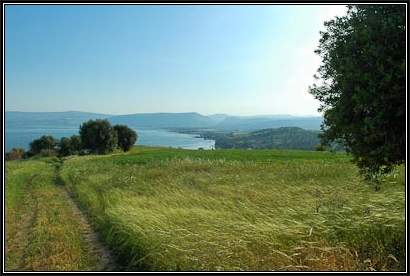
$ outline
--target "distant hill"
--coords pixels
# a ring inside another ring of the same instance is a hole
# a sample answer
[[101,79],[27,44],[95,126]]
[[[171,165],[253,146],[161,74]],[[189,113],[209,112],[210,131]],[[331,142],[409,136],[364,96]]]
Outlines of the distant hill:
[[216,128],[226,130],[245,130],[249,131],[254,130],[270,128],[289,127],[299,127],[305,129],[320,130],[320,126],[323,120],[323,117],[301,117],[286,115],[279,116],[251,116],[247,117],[231,116],[226,117],[223,121],[216,125]]
[[34,128],[56,128],[77,127],[85,121],[92,119],[107,119],[114,124],[124,124],[134,128],[152,128],[161,129],[184,128],[209,128],[226,131],[251,131],[268,128],[291,127],[299,127],[304,129],[319,130],[322,122],[322,117],[301,117],[289,115],[269,115],[247,116],[233,116],[225,114],[217,114],[206,116],[195,112],[181,113],[141,113],[125,115],[114,115],[74,111],[60,112],[29,112],[9,111],[5,113],[5,120],[6,128],[23,128],[27,127]]
[[[274,149],[291,149],[314,150],[316,145],[320,144],[319,131],[313,130],[307,130],[297,127],[283,127],[279,128],[272,128],[249,132],[233,132],[211,131],[197,131],[196,134],[198,134],[202,137],[215,140],[215,147],[226,149],[230,148]],[[196,132],[187,132],[191,134]]]
[[101,119],[110,117],[111,115],[95,113],[83,112],[78,111],[56,112],[30,112],[10,111],[6,111],[5,114],[5,124],[6,128],[21,128],[25,127],[38,128],[46,128],[50,127],[55,128],[62,127],[79,127],[82,122],[92,119]]
[[109,121],[114,124],[123,124],[128,125],[135,128],[139,127],[160,128],[176,128],[180,127],[195,128],[201,128],[210,127],[216,124],[210,117],[208,117],[198,113],[192,112],[190,113],[144,113],[125,115],[119,115],[108,118]]

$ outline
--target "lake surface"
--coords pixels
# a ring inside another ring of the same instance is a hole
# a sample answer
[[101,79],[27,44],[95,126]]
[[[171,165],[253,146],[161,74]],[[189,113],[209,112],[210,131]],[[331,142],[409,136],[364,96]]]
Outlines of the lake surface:
[[[189,149],[199,149],[197,148],[209,149],[214,148],[215,142],[214,140],[206,140],[202,138],[196,137],[196,135],[177,133],[159,129],[134,129],[138,135],[137,145],[158,146],[162,146]],[[78,134],[78,127],[74,128],[9,128],[5,127],[5,151],[9,151],[14,147],[20,147],[28,150],[31,141],[40,137],[43,135],[51,135],[56,138],[67,137]]]

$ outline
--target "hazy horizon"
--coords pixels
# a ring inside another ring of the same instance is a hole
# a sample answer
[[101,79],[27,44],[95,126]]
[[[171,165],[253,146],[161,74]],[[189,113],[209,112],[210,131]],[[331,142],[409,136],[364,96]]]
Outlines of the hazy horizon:
[[167,112],[163,111],[155,112],[143,112],[121,113],[115,114],[113,113],[95,112],[76,110],[51,111],[32,111],[12,110],[5,110],[5,112],[15,112],[38,113],[58,113],[73,112],[90,113],[107,115],[118,116],[124,115],[143,114],[154,114],[161,113],[180,114],[197,113],[201,115],[207,116],[218,115],[225,115],[239,117],[248,117],[271,116],[283,116],[306,117],[322,117],[322,115],[320,114],[308,114],[304,115],[292,114],[258,114],[260,113],[254,114],[250,114],[244,115],[228,113],[211,113],[207,114],[199,112],[194,111],[178,112]]
[[324,29],[323,22],[345,12],[345,5],[194,6],[130,5],[113,6],[95,5],[53,5],[37,6],[7,5],[5,11],[5,109],[9,111],[38,112],[61,112],[74,110],[115,115],[142,113],[178,113],[195,112],[206,115],[223,114],[238,116],[252,116],[282,114],[298,116],[321,116],[318,112],[319,102],[308,93],[308,86],[314,83],[313,75],[320,64],[320,59],[314,52],[320,38],[319,31]]

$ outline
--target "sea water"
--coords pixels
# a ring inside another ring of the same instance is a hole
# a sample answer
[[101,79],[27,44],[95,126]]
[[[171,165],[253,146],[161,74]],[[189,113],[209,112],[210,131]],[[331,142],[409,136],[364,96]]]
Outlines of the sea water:
[[[206,149],[213,149],[215,145],[215,140],[206,140],[195,135],[172,132],[161,129],[134,129],[138,135],[137,145],[158,146],[189,149],[197,149],[201,148]],[[72,135],[78,135],[78,128],[8,128],[6,125],[5,132],[5,151],[9,151],[13,148],[19,147],[28,150],[30,142],[44,135],[50,135],[58,139],[62,137],[68,137]]]

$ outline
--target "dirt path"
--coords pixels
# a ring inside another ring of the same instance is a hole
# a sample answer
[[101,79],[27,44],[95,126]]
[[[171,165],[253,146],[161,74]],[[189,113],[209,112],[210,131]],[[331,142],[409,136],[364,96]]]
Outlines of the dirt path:
[[89,245],[89,249],[91,254],[98,256],[99,264],[97,270],[104,271],[111,271],[116,270],[116,266],[113,255],[107,247],[100,241],[97,233],[93,229],[87,218],[79,208],[73,196],[64,186],[64,181],[61,179],[60,174],[61,167],[63,166],[63,159],[60,159],[58,163],[55,166],[55,182],[61,191],[61,194],[65,197],[67,202],[72,209],[73,213],[78,219],[81,226],[81,231],[83,234],[86,241]]
[[69,193],[65,188],[61,187],[61,193],[66,197],[67,201],[71,207],[75,216],[78,217],[78,221],[80,222],[81,226],[82,233],[84,234],[85,239],[89,245],[90,252],[98,257],[100,264],[99,270],[107,271],[111,271],[115,270],[116,266],[114,260],[114,258],[110,251],[99,239],[97,233],[93,229],[85,215],[81,211],[78,207],[74,200]]

